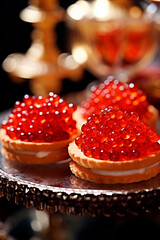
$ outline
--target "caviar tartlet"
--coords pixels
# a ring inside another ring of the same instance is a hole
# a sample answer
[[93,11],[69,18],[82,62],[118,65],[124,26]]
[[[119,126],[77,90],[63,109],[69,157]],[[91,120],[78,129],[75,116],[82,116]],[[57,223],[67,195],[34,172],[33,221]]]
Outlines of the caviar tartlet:
[[147,98],[143,91],[133,84],[134,83],[126,84],[122,83],[110,76],[104,82],[99,85],[94,85],[90,88],[87,100],[82,102],[75,113],[75,117],[78,121],[80,126],[93,114],[99,114],[101,110],[103,110],[106,108],[111,107],[114,109],[120,108],[121,109],[126,110],[131,112],[134,111],[138,113],[140,117],[140,119],[148,123],[152,128],[156,129],[157,120],[159,114],[157,109],[147,101]]
[[8,120],[2,123],[2,127],[0,131],[0,139],[2,143],[2,155],[7,159],[19,162],[26,164],[37,164],[50,163],[59,161],[64,160],[68,158],[68,144],[72,141],[77,137],[79,133],[76,126],[76,121],[72,117],[73,113],[76,109],[75,105],[71,103],[69,104],[64,100],[57,95],[51,92],[47,97],[38,96],[38,97],[33,96],[25,95],[22,102],[16,102],[13,109],[8,118]]
[[82,127],[81,135],[75,139],[75,141],[69,144],[69,154],[73,160],[70,163],[70,169],[77,177],[88,180],[100,183],[112,184],[113,183],[131,183],[149,179],[157,175],[160,171],[160,143],[159,145],[160,138],[153,128],[149,127],[148,124],[139,119],[139,115],[135,112],[129,112],[118,109],[114,110],[114,109],[109,108],[101,111],[100,115],[96,114],[93,114]]

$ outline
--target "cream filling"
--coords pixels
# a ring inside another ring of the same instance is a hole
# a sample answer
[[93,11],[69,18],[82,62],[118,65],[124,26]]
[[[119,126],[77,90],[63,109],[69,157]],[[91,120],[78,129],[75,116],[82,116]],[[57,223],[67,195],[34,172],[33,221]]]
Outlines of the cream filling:
[[59,153],[63,150],[62,149],[58,151],[41,151],[37,152],[27,151],[13,150],[11,151],[16,154],[27,155],[34,155],[39,158],[42,158],[47,156],[51,154],[54,154]]
[[160,164],[160,162],[158,162],[154,163],[154,164],[144,168],[138,169],[129,170],[121,171],[111,171],[107,170],[95,169],[91,169],[91,173],[92,172],[99,175],[108,176],[126,176],[136,174],[142,174],[147,170],[157,166]]
[[[40,158],[48,156],[50,154],[61,153],[59,152],[63,151],[63,149],[55,151],[42,151],[36,152],[28,151],[12,150],[12,152],[16,154],[29,155],[34,155],[38,158]],[[57,164],[61,164],[66,163],[70,161],[69,157],[68,159],[62,160],[54,163]],[[66,150],[65,148],[64,150]]]

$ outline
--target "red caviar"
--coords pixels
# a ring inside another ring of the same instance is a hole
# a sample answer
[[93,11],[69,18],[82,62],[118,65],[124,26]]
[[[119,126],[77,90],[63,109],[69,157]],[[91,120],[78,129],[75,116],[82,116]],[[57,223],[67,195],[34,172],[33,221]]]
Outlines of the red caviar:
[[90,90],[90,95],[88,99],[82,103],[80,108],[82,116],[86,119],[94,113],[100,113],[100,111],[111,106],[112,108],[116,109],[118,108],[132,112],[137,112],[142,120],[149,118],[150,114],[148,111],[148,108],[149,104],[147,100],[146,95],[139,89],[133,83],[127,84],[122,83],[110,76],[103,83],[97,86],[92,86]]
[[81,128],[81,135],[77,138],[76,138],[75,142],[79,149],[88,157],[92,157],[98,159],[115,161],[132,160],[145,157],[158,151],[160,151],[160,146],[159,142],[160,138],[158,134],[154,130],[141,120],[139,118],[138,114],[134,112],[129,112],[122,110],[109,108],[101,111],[100,115],[94,113]]
[[39,96],[37,97],[33,96],[25,95],[22,102],[17,101],[14,106],[14,108],[9,116],[8,121],[2,123],[2,128],[6,130],[7,135],[14,140],[18,140],[30,142],[51,142],[64,140],[69,138],[73,134],[77,131],[76,126],[76,121],[73,120],[72,115],[74,111],[78,108],[72,103],[69,104],[64,100],[57,95],[52,92],[51,91],[47,97]]

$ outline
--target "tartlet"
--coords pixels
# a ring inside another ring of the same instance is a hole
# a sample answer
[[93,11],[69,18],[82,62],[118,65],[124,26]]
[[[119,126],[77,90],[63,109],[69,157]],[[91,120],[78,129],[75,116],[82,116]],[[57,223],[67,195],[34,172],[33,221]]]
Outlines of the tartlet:
[[94,113],[81,128],[82,131],[80,136],[75,139],[75,141],[69,144],[69,154],[72,160],[70,163],[70,168],[73,174],[80,178],[99,183],[111,184],[118,183],[127,183],[138,182],[143,180],[147,180],[157,175],[160,171],[160,143],[159,145],[160,138],[153,128],[149,127],[148,124],[139,119],[138,113],[133,112],[129,112],[118,109],[117,110],[111,109],[106,109],[101,111],[100,115]]
[[38,97],[31,96],[25,95],[22,102],[16,102],[12,111],[8,118],[8,120],[2,123],[2,127],[0,131],[0,138],[2,145],[1,151],[4,158],[14,161],[26,164],[43,164],[56,162],[60,161],[65,160],[69,157],[67,148],[69,143],[73,141],[79,134],[79,130],[77,129],[76,122],[72,117],[73,113],[76,109],[75,105],[71,103],[69,104],[57,95],[51,92],[47,97],[38,96]]
[[74,114],[80,127],[87,119],[89,117],[93,114],[99,114],[101,110],[103,110],[106,108],[111,107],[114,109],[121,108],[119,109],[126,110],[131,112],[133,111],[139,113],[140,119],[148,123],[148,125],[152,127],[156,130],[159,113],[157,109],[147,101],[147,98],[144,92],[137,87],[134,83],[125,84],[114,79],[113,77],[109,76],[104,82],[98,85],[93,85],[88,92],[88,98],[84,101],[79,106]]

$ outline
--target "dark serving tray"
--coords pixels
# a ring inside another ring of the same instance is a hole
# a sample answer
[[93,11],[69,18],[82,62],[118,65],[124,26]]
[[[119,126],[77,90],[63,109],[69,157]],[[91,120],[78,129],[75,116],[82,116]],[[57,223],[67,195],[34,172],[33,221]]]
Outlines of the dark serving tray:
[[[76,177],[72,174],[69,168],[69,163],[70,159],[62,163],[58,163],[42,165],[25,165],[7,160],[0,154],[0,197],[6,196],[8,200],[14,199],[16,204],[22,204],[27,207],[31,207],[33,206],[37,209],[41,210],[46,209],[52,213],[59,212],[66,214],[72,213],[78,215],[89,214],[93,216],[101,215],[102,214],[106,216],[119,215],[123,216],[129,214],[135,214],[135,215],[146,212],[156,212],[160,210],[160,174],[150,180],[137,183],[127,184],[98,184],[83,180]],[[7,113],[0,114],[0,122],[3,120]]]

